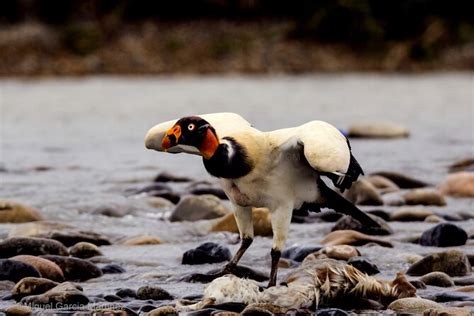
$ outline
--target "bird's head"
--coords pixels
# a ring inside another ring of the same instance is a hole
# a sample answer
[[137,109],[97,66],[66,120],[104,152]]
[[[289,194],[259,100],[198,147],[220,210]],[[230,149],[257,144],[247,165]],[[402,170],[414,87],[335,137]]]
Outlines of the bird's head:
[[189,146],[197,148],[201,154],[205,159],[209,159],[213,156],[219,145],[219,141],[214,128],[205,120],[197,116],[190,116],[179,119],[169,130],[167,130],[164,136],[161,140],[161,148],[166,151],[171,148],[180,145]]

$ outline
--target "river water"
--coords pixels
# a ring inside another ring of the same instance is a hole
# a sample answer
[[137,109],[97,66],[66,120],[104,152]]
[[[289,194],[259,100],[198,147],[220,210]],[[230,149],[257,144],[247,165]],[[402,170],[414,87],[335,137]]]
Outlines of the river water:
[[[119,287],[136,288],[145,284],[158,284],[179,297],[202,293],[202,285],[177,282],[172,279],[190,271],[205,271],[220,265],[180,266],[182,252],[204,241],[227,243],[234,251],[238,245],[229,243],[236,238],[224,233],[205,234],[208,223],[170,223],[158,219],[160,211],[146,207],[126,194],[127,190],[147,185],[160,170],[201,180],[212,180],[205,172],[199,157],[158,153],[144,149],[143,138],[147,130],[156,123],[192,114],[229,111],[239,113],[260,129],[267,130],[293,126],[315,119],[328,121],[342,130],[357,122],[394,122],[408,127],[411,133],[410,138],[389,140],[351,140],[353,152],[367,173],[382,170],[396,171],[419,178],[435,185],[447,175],[447,166],[457,160],[474,156],[474,82],[472,73],[437,73],[417,75],[344,74],[330,75],[255,77],[228,76],[202,77],[96,77],[49,79],[0,79],[1,148],[0,164],[0,196],[38,207],[48,220],[63,221],[82,228],[100,232],[115,240],[137,235],[149,234],[159,236],[165,244],[154,246],[128,247],[117,245],[102,247],[105,257],[125,267],[128,272],[118,275],[109,275],[82,284],[87,294],[112,293]],[[391,278],[395,272],[407,268],[406,253],[427,253],[436,249],[396,241],[420,233],[434,225],[427,223],[390,223],[396,233],[392,238],[397,246],[384,252],[386,256],[380,257],[381,247],[362,247],[361,252],[378,264],[383,276]],[[332,223],[292,224],[288,245],[318,243],[331,228]],[[260,267],[269,267],[270,238],[257,238],[242,263]],[[143,208],[141,214],[115,218],[91,214],[90,210],[109,205]],[[448,199],[448,205],[442,212],[461,211],[474,213],[472,199]],[[0,224],[0,239],[5,237],[14,224]],[[473,220],[458,223],[472,234],[474,230]],[[473,244],[460,247],[469,253],[474,253]]]

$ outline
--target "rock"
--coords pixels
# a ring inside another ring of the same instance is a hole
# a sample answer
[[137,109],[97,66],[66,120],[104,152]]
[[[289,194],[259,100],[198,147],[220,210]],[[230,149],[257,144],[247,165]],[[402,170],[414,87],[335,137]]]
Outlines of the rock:
[[91,210],[90,213],[94,215],[100,215],[110,217],[117,217],[115,218],[123,217],[132,213],[133,210],[126,206],[120,205],[100,205]]
[[211,242],[206,243],[202,244],[196,248],[186,251],[183,255],[182,264],[187,264],[191,265],[195,264],[216,263],[225,261],[229,261],[231,258],[231,253],[228,248],[218,244]]
[[468,159],[463,159],[454,163],[449,166],[449,172],[455,173],[453,172],[468,171],[474,171],[474,158],[466,158]]
[[384,203],[384,205],[391,206],[403,206],[405,205],[405,201],[401,194],[401,191],[397,192],[393,192],[387,193],[382,196]]
[[180,202],[181,198],[181,197],[179,194],[165,190],[161,190],[157,191],[152,191],[147,194],[151,196],[163,198],[169,201],[174,205]]
[[417,289],[425,289],[427,288],[425,283],[419,280],[413,280],[409,282],[411,283],[410,284],[414,286]]
[[351,230],[340,230],[329,233],[320,243],[327,246],[336,245],[355,245],[353,246],[363,245],[369,243],[375,243],[381,246],[386,247],[393,247],[393,245],[388,241]]
[[147,193],[160,191],[167,192],[172,192],[172,188],[168,185],[163,183],[153,183],[151,184],[139,189],[131,190],[132,191],[136,194]]
[[85,259],[90,258],[96,256],[101,256],[103,255],[99,248],[95,245],[91,243],[85,242],[79,242],[70,248],[69,251],[70,255],[74,257]]
[[108,239],[100,234],[90,231],[81,230],[69,225],[63,223],[44,221],[41,222],[29,223],[18,225],[9,231],[9,237],[37,237],[57,240],[67,247],[69,247],[79,242],[88,242],[99,246],[112,244]]
[[416,221],[423,221],[429,216],[433,215],[435,214],[431,211],[423,209],[415,208],[400,208],[392,213],[391,216],[391,221],[399,221],[403,222]]
[[385,193],[396,192],[400,190],[400,188],[392,181],[382,176],[377,175],[373,175],[365,178],[368,182],[372,184],[379,192],[383,194]]
[[354,256],[356,257],[353,257],[348,260],[348,264],[353,266],[362,272],[366,273],[368,275],[373,275],[379,273],[380,271],[377,266],[368,259],[364,257],[358,256]]
[[137,298],[143,300],[172,300],[173,298],[168,292],[163,289],[159,287],[153,286],[142,286],[144,287],[140,287],[137,291]]
[[172,306],[164,306],[157,308],[150,311],[147,315],[150,316],[165,316],[178,315],[178,313],[174,307]]
[[387,308],[393,310],[398,313],[423,313],[427,309],[439,309],[443,307],[443,306],[433,301],[421,298],[413,297],[406,298],[402,298],[395,301],[391,303]]
[[407,205],[426,205],[443,206],[447,205],[445,199],[438,191],[430,189],[414,189],[404,194],[403,197]]
[[0,242],[0,258],[8,258],[13,256],[25,254],[26,255],[46,255],[50,254],[55,255],[67,256],[68,254],[67,248],[59,242],[54,240],[39,238],[13,237]]
[[174,175],[167,172],[161,172],[155,177],[153,181],[156,182],[191,182],[192,180],[191,178],[179,176]]
[[318,309],[315,314],[315,316],[345,316],[352,315],[347,312],[343,310],[336,308],[327,308],[323,309]]
[[287,249],[285,249],[282,253],[282,258],[287,258],[298,262],[302,262],[308,255],[316,252],[322,249],[322,246],[294,246]]
[[421,236],[419,243],[424,246],[447,247],[454,246],[458,246],[465,245],[468,238],[466,231],[459,227],[450,223],[441,223],[424,232]]
[[32,207],[16,202],[4,199],[0,199],[0,223],[22,223],[27,222],[38,221],[43,219],[38,210]]
[[403,126],[392,123],[380,122],[373,122],[369,123],[360,123],[354,124],[348,128],[348,137],[359,138],[404,138],[409,136],[409,132],[407,128]]
[[197,195],[201,195],[208,194],[213,195],[223,200],[228,200],[227,196],[221,187],[211,183],[202,181],[201,182],[197,182],[193,183],[186,188],[186,192],[189,194]]
[[127,288],[123,288],[125,289],[120,289],[114,294],[122,298],[130,297],[133,298],[137,298],[137,293],[135,290]]
[[64,274],[65,280],[84,281],[89,279],[96,278],[102,276],[102,272],[97,266],[90,262],[86,260],[77,258],[69,257],[65,257],[50,255],[45,256],[41,256],[44,258],[50,260],[54,262],[60,267]]
[[474,275],[471,276],[463,277],[461,277],[453,278],[454,283],[459,286],[474,285]]
[[52,261],[39,257],[28,255],[21,255],[10,258],[10,259],[28,264],[32,266],[38,270],[43,278],[49,279],[58,282],[64,281],[64,277],[63,273],[61,269],[57,264]]
[[434,272],[428,273],[419,278],[421,279],[420,280],[427,285],[429,285],[441,287],[450,287],[454,286],[454,283],[450,276],[443,272],[436,271]]
[[354,230],[365,234],[372,235],[388,235],[393,234],[393,230],[390,227],[384,220],[377,216],[371,214],[367,214],[381,226],[379,227],[372,227],[363,225],[358,221],[350,216],[345,216],[340,219],[330,231],[345,230]]
[[338,245],[334,246],[329,246],[325,247],[318,252],[324,254],[329,258],[330,258],[338,260],[344,260],[346,261],[353,257],[360,256],[360,253],[355,247],[347,245]]
[[57,286],[59,283],[43,278],[27,277],[20,280],[15,286],[12,291],[13,298],[17,301],[21,300],[22,298],[26,296],[42,294],[51,289]]
[[351,188],[344,193],[344,197],[355,204],[362,205],[383,205],[383,201],[381,196],[378,192],[376,188],[368,181],[362,178],[352,184]]
[[32,308],[28,306],[22,305],[16,304],[18,305],[13,305],[8,307],[4,310],[6,315],[9,316],[27,316],[32,314],[33,312]]
[[465,276],[471,272],[471,266],[467,257],[464,253],[456,249],[452,249],[445,252],[437,253],[426,256],[422,259],[414,264],[408,269],[407,273],[408,275],[419,276],[426,274],[430,272],[437,271],[444,272],[451,276]]
[[108,302],[113,302],[120,301],[122,298],[116,295],[110,294],[104,296],[104,300]]
[[174,204],[170,201],[167,199],[160,197],[151,196],[147,196],[145,200],[148,205],[154,208],[157,208],[161,209],[166,208],[170,208],[174,207]]
[[215,196],[211,195],[203,195],[199,196],[188,196],[182,199],[170,216],[170,221],[174,222],[177,221],[194,221],[206,219],[212,219],[221,217],[226,215],[230,213],[230,212],[222,203],[220,199]]
[[448,302],[454,302],[463,301],[474,302],[474,293],[468,292],[449,291],[445,292],[436,292],[429,298],[441,303]]
[[468,310],[464,308],[452,307],[444,307],[435,309],[431,308],[424,311],[423,315],[436,316],[470,316],[471,314]]
[[429,186],[429,184],[420,180],[395,172],[386,172],[382,171],[380,172],[372,173],[371,176],[376,175],[381,176],[390,180],[394,183],[400,188],[404,189],[421,188]]
[[255,315],[285,315],[288,310],[287,308],[280,306],[275,305],[268,303],[252,303],[254,304],[250,304],[242,311],[241,315],[248,315],[246,316]]
[[24,297],[21,301],[22,304],[29,305],[46,306],[49,308],[62,308],[66,305],[75,305],[79,307],[81,305],[85,305],[89,303],[89,299],[82,293],[82,289],[74,284],[69,282],[64,282],[53,288],[43,294]]
[[[269,210],[265,208],[254,208],[252,212],[253,223],[254,229],[254,235],[259,236],[272,236],[271,218]],[[233,212],[225,216],[219,220],[212,226],[210,230],[211,232],[222,231],[228,231],[234,233],[239,233]]]
[[[321,220],[325,222],[336,222],[345,215],[336,212],[332,210],[326,210],[323,212],[317,213],[311,215],[316,216]],[[307,216],[310,214],[308,213],[309,214],[305,216]]]
[[7,280],[15,282],[15,283],[25,277],[41,277],[39,271],[31,265],[18,261],[6,259],[0,259],[0,280]]
[[456,292],[463,292],[474,293],[474,285],[470,285],[461,287],[455,289]]
[[160,238],[153,236],[137,236],[126,240],[122,243],[125,245],[130,246],[152,245],[155,245],[163,243],[162,242]]
[[424,221],[424,222],[431,223],[441,223],[446,221],[442,218],[436,215],[431,215],[427,217],[426,217]]
[[382,219],[385,221],[389,221],[390,219],[390,213],[389,213],[386,211],[379,209],[375,209],[373,210],[369,210],[365,212],[372,215],[373,215]]
[[126,270],[122,267],[116,264],[108,264],[100,268],[103,274],[118,274],[126,272]]
[[15,285],[15,283],[11,281],[7,280],[0,280],[0,292],[4,291],[7,292],[11,292],[11,291]]
[[442,194],[455,197],[474,197],[474,172],[459,172],[447,176],[447,178],[437,187]]

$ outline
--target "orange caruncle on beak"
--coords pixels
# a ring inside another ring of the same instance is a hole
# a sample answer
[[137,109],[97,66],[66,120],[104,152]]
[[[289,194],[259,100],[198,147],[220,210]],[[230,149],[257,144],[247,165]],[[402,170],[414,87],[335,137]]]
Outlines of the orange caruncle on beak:
[[176,125],[167,131],[165,136],[162,141],[162,147],[165,151],[166,150],[178,144],[178,140],[181,135],[181,127],[178,125]]

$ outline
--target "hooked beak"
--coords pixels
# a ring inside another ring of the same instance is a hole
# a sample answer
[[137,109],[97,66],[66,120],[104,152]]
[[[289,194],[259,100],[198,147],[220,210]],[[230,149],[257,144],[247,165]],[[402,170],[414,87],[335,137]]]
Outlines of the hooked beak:
[[165,136],[163,138],[162,143],[162,147],[165,151],[170,148],[175,146],[178,144],[178,140],[181,135],[181,127],[178,125],[174,125],[172,128],[167,131]]

